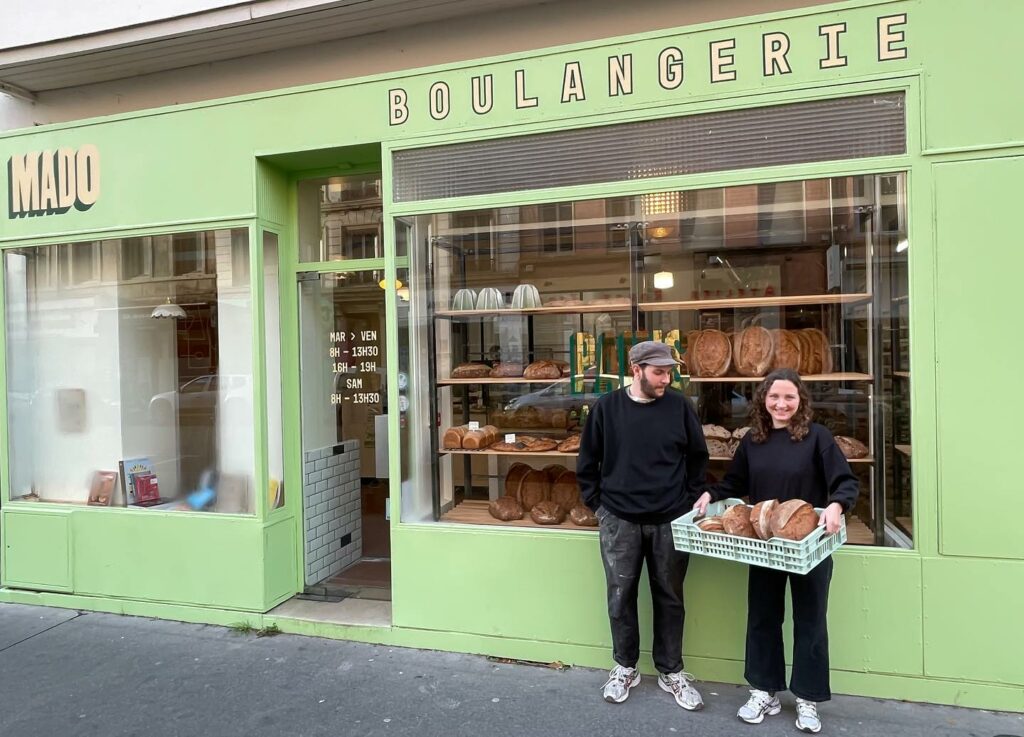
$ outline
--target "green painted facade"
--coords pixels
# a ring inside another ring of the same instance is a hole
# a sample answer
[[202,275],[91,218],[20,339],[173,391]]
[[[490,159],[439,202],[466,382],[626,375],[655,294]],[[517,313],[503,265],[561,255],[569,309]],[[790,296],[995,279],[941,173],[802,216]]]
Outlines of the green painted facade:
[[[267,231],[280,235],[285,484],[300,488],[298,329],[295,271],[343,266],[298,264],[295,253],[295,182],[301,178],[384,167],[386,260],[361,264],[395,274],[392,215],[862,173],[906,171],[909,191],[914,513],[914,550],[848,548],[838,551],[830,614],[834,690],[840,692],[1024,711],[1024,675],[1013,629],[1024,610],[1024,542],[1013,511],[1020,485],[1012,467],[1018,398],[1014,369],[1024,358],[1019,342],[1018,281],[1024,262],[1015,215],[1016,195],[1024,175],[1024,106],[1017,63],[1008,55],[1024,22],[1024,5],[1014,0],[994,0],[981,6],[943,0],[856,2],[383,76],[0,134],[0,157],[94,144],[102,155],[102,194],[89,210],[20,218],[0,217],[0,244],[3,248],[222,227],[249,227],[252,245]],[[391,202],[390,157],[396,149],[825,98],[898,90],[907,94],[907,155],[412,203]],[[6,441],[0,444],[0,601],[48,604],[225,624],[243,619],[269,625],[267,611],[302,588],[301,497],[292,493],[283,509],[271,510],[259,492],[253,517],[80,508],[47,508],[7,502],[10,461]],[[604,667],[611,661],[596,534],[400,523],[399,457],[391,454],[393,625],[389,628],[342,627],[277,618],[285,631]],[[686,665],[702,679],[741,682],[746,573],[739,566],[695,558],[687,582]],[[262,250],[252,249],[256,489],[267,488],[267,437],[264,358]],[[790,74],[763,75],[762,35],[780,32],[790,38]],[[710,81],[709,42],[735,38],[735,81]],[[902,15],[904,59],[879,59],[879,18]],[[608,57],[632,53],[636,88],[630,96],[609,94]],[[684,51],[684,82],[671,91],[659,84],[657,55],[670,46]],[[845,22],[841,48],[847,67],[819,68],[826,46],[819,27]],[[493,74],[494,108],[482,116],[471,109],[472,77]],[[564,69],[576,61],[582,70],[587,99],[561,103]],[[518,571],[542,566],[564,586],[524,577],[509,587],[498,570],[514,561]],[[437,81],[448,84],[451,109],[442,121],[430,117],[428,92]],[[406,123],[389,125],[391,90],[404,89],[409,113]],[[516,109],[516,70],[537,106]],[[395,294],[387,291],[387,316],[396,323]],[[0,394],[0,427],[7,427],[6,392]],[[388,352],[397,355],[397,330],[388,330]],[[390,448],[398,448],[398,426],[391,426]],[[389,386],[396,387],[397,362],[391,361]],[[170,569],[163,553],[173,549],[177,558]],[[650,630],[650,611],[642,611],[642,627]]]

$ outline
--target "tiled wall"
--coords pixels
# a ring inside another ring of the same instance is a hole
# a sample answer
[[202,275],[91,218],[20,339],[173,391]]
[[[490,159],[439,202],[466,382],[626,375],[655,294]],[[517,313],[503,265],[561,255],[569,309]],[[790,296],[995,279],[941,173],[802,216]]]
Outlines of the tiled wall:
[[[362,545],[361,522],[360,446],[359,440],[350,440],[337,445],[304,452],[304,483],[303,487],[305,544],[305,580],[307,585],[313,585],[336,574],[360,558]],[[342,546],[342,540],[347,535],[351,536],[348,542]]]

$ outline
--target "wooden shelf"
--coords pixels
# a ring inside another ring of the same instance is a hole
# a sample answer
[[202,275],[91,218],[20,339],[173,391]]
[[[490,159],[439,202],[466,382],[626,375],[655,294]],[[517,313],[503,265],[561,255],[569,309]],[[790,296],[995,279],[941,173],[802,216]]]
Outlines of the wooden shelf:
[[[831,373],[828,374],[804,375],[800,378],[804,381],[824,382],[829,381],[872,381],[872,375],[857,373]],[[695,383],[725,383],[758,382],[762,381],[764,377],[738,377],[734,376],[714,377],[693,377],[687,376],[688,380]]]
[[907,444],[897,444],[893,447],[899,452],[907,456],[907,457],[911,457],[911,445]]
[[519,309],[508,308],[485,310],[435,310],[435,317],[442,318],[462,318],[496,316],[521,316],[555,314],[597,313],[619,311],[627,311],[631,309],[631,303],[627,300],[612,303],[600,304],[589,304]]
[[528,513],[520,520],[504,521],[498,520],[491,516],[488,511],[489,502],[481,500],[466,500],[456,506],[441,517],[441,521],[465,524],[482,525],[491,525],[511,527],[524,527],[538,529],[555,529],[597,532],[599,527],[581,527],[573,524],[567,517],[565,522],[558,525],[539,525],[530,518]]
[[498,378],[483,377],[481,378],[457,379],[448,378],[446,379],[439,379],[436,383],[440,385],[492,384],[549,384],[572,381],[570,377],[564,377],[556,379],[527,379],[522,377]]
[[[852,464],[869,464],[874,463],[874,458],[869,456],[864,458],[854,459],[848,458],[847,461]],[[709,460],[713,462],[727,462],[733,460],[733,457],[723,456],[711,456]]]
[[871,301],[871,295],[867,293],[856,293],[854,294],[835,294],[792,296],[782,296],[695,300],[671,302],[641,302],[638,306],[641,311],[648,312],[680,310],[697,310],[727,308],[762,307],[779,307],[803,305],[854,304]]
[[896,377],[910,379],[910,371],[894,371],[893,374]]
[[578,452],[562,452],[557,450],[538,452],[512,451],[497,451],[485,449],[477,450],[455,449],[440,449],[439,454],[453,454],[483,456],[549,456],[572,457],[578,456]]

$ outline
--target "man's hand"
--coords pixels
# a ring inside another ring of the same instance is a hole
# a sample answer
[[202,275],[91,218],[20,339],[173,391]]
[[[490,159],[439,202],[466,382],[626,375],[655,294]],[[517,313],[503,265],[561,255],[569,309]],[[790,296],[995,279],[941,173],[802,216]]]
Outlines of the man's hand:
[[693,509],[698,510],[700,516],[705,516],[707,507],[711,501],[711,494],[705,491],[697,500],[693,506]]
[[826,507],[820,516],[818,525],[826,527],[826,533],[832,534],[838,531],[841,525],[843,514],[842,506],[838,502],[833,502]]

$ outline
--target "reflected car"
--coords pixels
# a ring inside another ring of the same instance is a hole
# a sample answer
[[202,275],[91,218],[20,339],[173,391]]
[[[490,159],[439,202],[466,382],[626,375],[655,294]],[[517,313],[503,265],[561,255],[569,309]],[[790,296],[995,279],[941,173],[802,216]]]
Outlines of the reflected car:
[[224,397],[224,402],[243,402],[247,404],[251,401],[251,377],[247,375],[217,374],[210,374],[197,377],[181,385],[177,391],[164,392],[153,396],[149,405],[151,417],[158,418],[172,416],[176,413],[186,414],[212,412],[217,406],[220,396]]
[[[591,405],[604,394],[619,388],[620,380],[617,375],[601,374],[599,378],[604,384],[600,391],[594,391],[595,378],[593,370],[589,370],[583,377],[584,387],[582,392],[574,393],[572,389],[572,379],[568,378],[546,385],[542,388],[515,398],[504,405],[505,411],[513,411],[530,407],[538,409],[563,409],[569,411],[578,410],[584,405]],[[631,383],[631,377],[626,377],[624,385]]]

